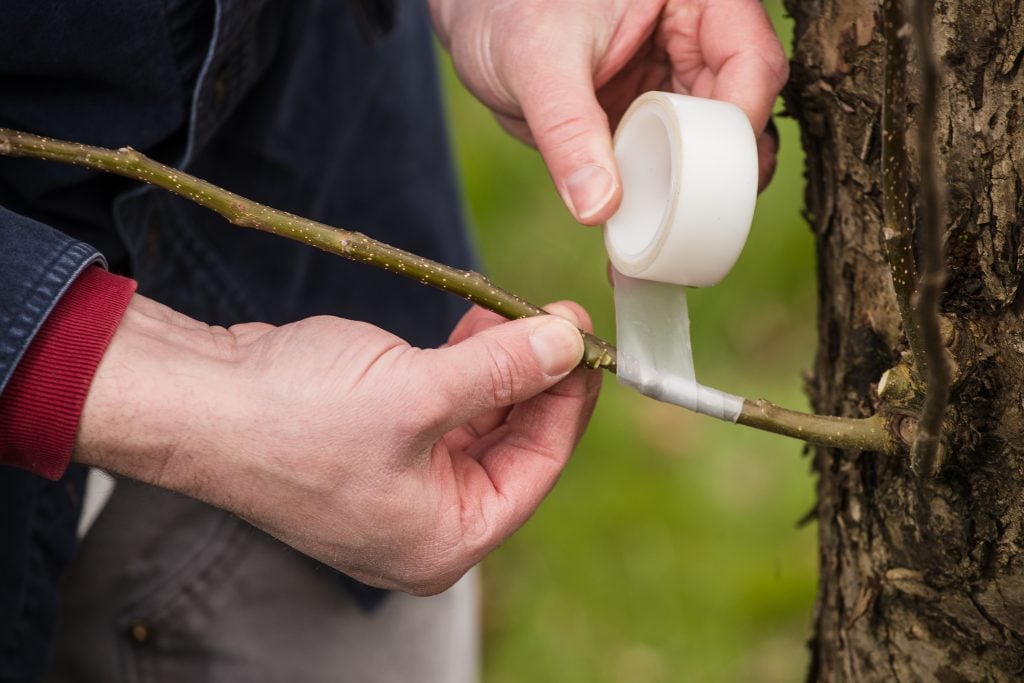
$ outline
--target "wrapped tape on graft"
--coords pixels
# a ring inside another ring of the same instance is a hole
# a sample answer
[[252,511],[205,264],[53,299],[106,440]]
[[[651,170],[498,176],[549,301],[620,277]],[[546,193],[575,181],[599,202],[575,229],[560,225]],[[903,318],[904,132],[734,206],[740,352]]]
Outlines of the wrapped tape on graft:
[[688,311],[685,288],[677,285],[634,279],[616,272],[614,276],[617,338],[617,376],[620,383],[631,387],[652,398],[735,423],[744,399],[698,383],[695,375],[690,339]]
[[623,204],[605,226],[606,249],[614,268],[619,381],[648,396],[725,420],[736,421],[744,399],[700,384],[696,379],[692,357],[685,287],[714,285],[728,273],[741,252],[751,224],[756,196],[758,168],[756,142],[747,117],[740,109],[728,103],[661,92],[647,92],[628,109],[615,136],[615,152],[623,187]]

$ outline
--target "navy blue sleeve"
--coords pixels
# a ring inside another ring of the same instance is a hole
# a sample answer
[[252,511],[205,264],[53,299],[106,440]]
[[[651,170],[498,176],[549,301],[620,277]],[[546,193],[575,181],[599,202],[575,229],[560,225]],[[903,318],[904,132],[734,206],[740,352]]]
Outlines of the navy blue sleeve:
[[[76,525],[83,491],[84,469],[72,466],[62,480],[53,482],[14,468],[0,466],[0,554],[5,558],[0,564],[0,681],[36,681],[46,666],[57,610],[57,580],[74,554]],[[83,269],[104,259],[95,248],[44,224],[0,207],[0,394],[34,336],[65,291]]]
[[96,249],[43,224],[0,207],[0,393],[6,384],[27,347],[56,303],[81,271],[92,263],[103,262],[103,258]]

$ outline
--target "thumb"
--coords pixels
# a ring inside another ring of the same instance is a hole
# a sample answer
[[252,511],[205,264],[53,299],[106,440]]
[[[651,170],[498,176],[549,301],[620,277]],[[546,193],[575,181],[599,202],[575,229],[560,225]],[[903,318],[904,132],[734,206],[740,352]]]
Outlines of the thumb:
[[556,187],[568,209],[580,223],[594,225],[602,223],[613,214],[621,200],[621,187],[613,154],[608,118],[596,97],[589,55],[575,46],[571,54],[545,55],[544,63],[521,71],[529,76],[514,90],[532,137],[545,161]]
[[431,422],[439,426],[442,434],[489,410],[519,403],[537,395],[559,382],[580,363],[583,352],[583,343],[580,331],[567,320],[550,314],[503,323],[489,328],[454,345],[430,351],[429,362],[423,365],[435,393],[432,402],[436,411]]

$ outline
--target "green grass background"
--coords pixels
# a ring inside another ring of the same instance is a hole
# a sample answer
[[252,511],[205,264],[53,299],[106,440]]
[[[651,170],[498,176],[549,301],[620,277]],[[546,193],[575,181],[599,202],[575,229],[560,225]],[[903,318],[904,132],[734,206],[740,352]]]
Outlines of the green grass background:
[[[531,521],[485,562],[484,672],[487,683],[657,681],[799,681],[807,664],[806,647],[816,580],[815,531],[795,524],[813,506],[813,482],[801,443],[699,416],[636,395],[607,378],[590,428],[559,483]],[[802,160],[797,129],[790,119],[778,119],[782,142],[778,174],[760,199],[749,243],[734,270],[722,285],[689,296],[696,367],[702,382],[750,397],[762,396],[791,407],[806,408],[801,376],[813,359],[815,307],[812,234],[801,216]],[[449,114],[467,203],[486,271],[496,282],[540,303],[568,297],[586,305],[600,335],[614,338],[614,315],[600,230],[578,227],[566,213],[537,154],[506,136],[483,107],[465,93],[446,64]],[[766,3],[787,47],[792,29],[777,0]]]

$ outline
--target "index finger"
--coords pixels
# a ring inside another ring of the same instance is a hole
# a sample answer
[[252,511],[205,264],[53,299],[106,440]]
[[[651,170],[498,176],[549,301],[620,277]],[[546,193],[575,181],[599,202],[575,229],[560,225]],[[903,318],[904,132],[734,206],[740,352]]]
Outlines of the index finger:
[[[476,480],[473,493],[478,496],[478,503],[488,521],[489,538],[483,540],[492,547],[514,532],[530,517],[554,485],[582,435],[594,408],[602,379],[600,370],[577,369],[559,384],[524,403],[514,406],[504,425],[481,440],[476,456]],[[462,477],[468,485],[471,477]]]
[[709,69],[715,74],[714,83],[708,97],[737,104],[746,113],[757,135],[763,131],[772,111],[775,100],[788,79],[789,64],[769,18],[759,0],[708,0],[701,21],[699,40],[702,54]]

